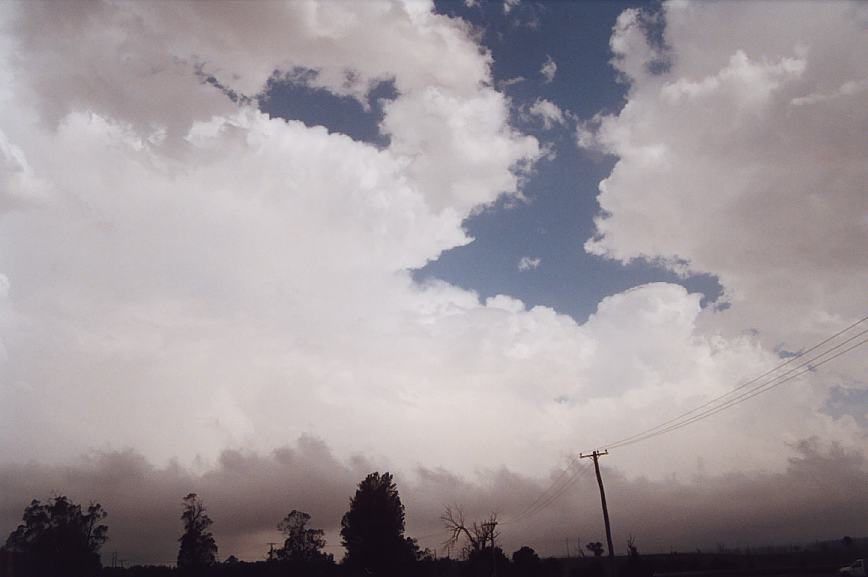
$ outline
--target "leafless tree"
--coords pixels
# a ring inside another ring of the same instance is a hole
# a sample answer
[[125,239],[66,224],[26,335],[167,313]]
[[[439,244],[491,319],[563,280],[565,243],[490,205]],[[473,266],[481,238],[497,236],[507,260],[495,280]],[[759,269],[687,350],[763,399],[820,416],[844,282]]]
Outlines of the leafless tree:
[[447,507],[441,519],[450,535],[445,545],[452,546],[460,542],[463,537],[466,541],[463,552],[466,557],[472,552],[481,552],[487,547],[489,542],[494,546],[495,541],[500,534],[496,529],[497,521],[497,514],[492,512],[486,520],[467,523],[460,507]]
[[629,534],[627,540],[628,556],[631,558],[638,558],[639,555],[635,537],[631,534]]

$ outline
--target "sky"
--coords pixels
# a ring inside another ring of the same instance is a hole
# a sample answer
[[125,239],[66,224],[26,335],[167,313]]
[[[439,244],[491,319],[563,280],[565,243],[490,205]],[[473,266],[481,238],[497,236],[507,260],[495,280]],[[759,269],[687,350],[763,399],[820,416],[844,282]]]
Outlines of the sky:
[[[261,556],[286,508],[308,510],[338,553],[336,531],[354,485],[370,470],[393,470],[408,511],[408,530],[425,546],[438,546],[442,508],[459,504],[480,517],[497,510],[504,520],[504,543],[560,555],[565,536],[602,540],[597,499],[587,468],[572,469],[576,454],[649,429],[750,381],[866,316],[868,308],[868,8],[864,3],[762,2],[391,2],[138,3],[134,2],[6,3],[0,8],[0,533],[13,530],[28,500],[65,492],[79,501],[99,500],[109,512],[110,548],[135,561],[171,562],[181,497],[196,490],[213,513],[220,555]],[[650,549],[836,538],[863,529],[868,506],[868,394],[864,348],[857,348],[770,391],[675,432],[615,448],[604,460],[617,543],[632,534]],[[519,514],[567,470],[578,475],[557,503],[523,520]],[[859,325],[829,346],[865,329]]]

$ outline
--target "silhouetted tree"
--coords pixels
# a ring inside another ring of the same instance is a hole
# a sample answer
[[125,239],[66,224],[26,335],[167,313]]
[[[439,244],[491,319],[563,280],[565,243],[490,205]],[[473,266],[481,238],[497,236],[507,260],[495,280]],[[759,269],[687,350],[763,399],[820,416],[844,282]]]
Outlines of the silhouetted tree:
[[5,547],[9,551],[19,554],[23,558],[27,574],[37,577],[89,577],[97,574],[101,567],[99,549],[107,539],[107,526],[100,523],[108,515],[99,504],[91,503],[85,513],[80,506],[73,503],[64,496],[59,496],[46,503],[35,500],[25,509],[22,524],[8,536]]
[[643,562],[638,550],[636,543],[636,539],[630,534],[627,540],[628,556],[626,564],[621,572],[622,577],[647,577],[653,574],[650,567]]
[[523,546],[512,554],[512,559],[514,567],[514,573],[519,577],[536,577],[540,572],[540,559],[536,552],[531,548],[527,546]]
[[462,556],[468,561],[464,566],[464,575],[491,575],[493,562],[498,568],[498,572],[503,574],[510,561],[500,548],[495,548],[495,541],[499,534],[496,530],[497,522],[497,515],[493,512],[486,520],[466,523],[462,509],[458,507],[453,508],[447,507],[441,518],[449,534],[448,544],[453,545],[464,539],[465,545],[462,551]]
[[627,537],[628,558],[638,560],[640,557],[636,543],[635,537],[632,534]]
[[585,548],[593,554],[593,558],[584,568],[581,574],[585,577],[604,577],[607,575],[607,571],[602,562],[602,557],[605,552],[604,545],[600,542],[590,542],[585,545]]
[[195,493],[190,493],[184,499],[184,509],[181,516],[184,526],[184,532],[179,539],[180,545],[177,561],[178,568],[189,575],[198,575],[203,573],[206,568],[216,563],[216,557],[218,549],[212,534],[208,529],[213,522],[205,512],[205,508],[203,504]]
[[387,472],[382,475],[376,472],[367,476],[360,484],[350,503],[350,509],[343,517],[341,523],[342,543],[347,551],[345,564],[352,573],[382,576],[404,575],[416,559],[419,550],[414,540],[404,537],[405,523],[405,512],[391,475]]
[[462,552],[464,557],[468,558],[473,553],[485,550],[489,542],[493,543],[499,534],[496,530],[497,516],[494,512],[485,520],[480,522],[476,521],[469,523],[465,521],[463,510],[459,507],[447,507],[441,518],[449,534],[448,544],[453,545],[459,542],[463,536],[467,542]]
[[505,555],[500,547],[496,547],[492,550],[490,545],[484,549],[471,551],[463,567],[462,574],[468,577],[488,577],[492,575],[492,561],[496,569],[496,574],[503,576],[509,574],[510,562],[509,558]]
[[276,552],[279,560],[303,564],[324,560],[327,556],[320,551],[325,547],[324,531],[319,529],[308,529],[306,526],[311,517],[306,513],[293,510],[276,526],[286,537],[283,547]]

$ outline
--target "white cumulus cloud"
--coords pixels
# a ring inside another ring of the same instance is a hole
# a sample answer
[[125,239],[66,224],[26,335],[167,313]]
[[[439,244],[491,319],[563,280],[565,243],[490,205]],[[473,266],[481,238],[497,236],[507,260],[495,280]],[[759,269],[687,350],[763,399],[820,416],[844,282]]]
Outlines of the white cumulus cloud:
[[547,56],[547,57],[540,69],[540,73],[543,77],[546,83],[550,83],[554,80],[557,70],[557,65],[551,56]]
[[538,268],[541,263],[541,259],[538,257],[523,256],[519,261],[517,267],[519,271],[526,271]]
[[548,130],[557,125],[562,124],[566,121],[566,115],[557,105],[547,99],[537,98],[527,111],[530,115],[538,118],[542,121],[544,128]]
[[[868,50],[864,27],[868,14],[865,4],[845,2],[820,6],[814,3],[703,4],[672,2],[662,10],[663,43],[648,41],[647,17],[635,10],[624,11],[616,24],[611,42],[615,65],[629,81],[628,101],[621,111],[579,127],[579,144],[616,155],[618,163],[600,186],[596,235],[585,244],[588,251],[626,262],[638,258],[664,262],[677,271],[693,270],[717,275],[724,288],[724,300],[733,306],[711,321],[734,330],[757,329],[767,345],[797,348],[803,343],[865,315],[865,287],[868,283],[868,252],[862,249],[868,236],[866,195],[868,141],[863,137],[868,123],[868,92],[858,89],[868,74],[868,63],[858,55]],[[866,386],[865,380],[851,377],[843,382]]]

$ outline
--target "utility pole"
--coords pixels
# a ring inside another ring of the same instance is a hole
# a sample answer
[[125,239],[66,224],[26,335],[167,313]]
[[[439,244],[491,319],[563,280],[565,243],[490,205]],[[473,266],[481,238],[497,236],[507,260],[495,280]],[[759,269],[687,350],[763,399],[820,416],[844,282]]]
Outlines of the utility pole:
[[268,561],[273,561],[274,559],[274,546],[278,544],[279,543],[273,542],[268,542],[269,549],[268,556]]
[[490,532],[492,547],[491,545],[492,553],[492,577],[496,577],[497,574],[496,569],[496,561],[495,538],[495,529],[498,521],[492,519],[492,521],[484,524],[490,528]]
[[126,561],[118,557],[118,552],[114,551],[111,558],[112,568],[119,568],[117,567],[123,568]]
[[580,458],[592,458],[594,463],[595,471],[599,486],[603,513],[610,561],[610,571],[612,577],[617,577],[617,568],[611,533],[610,524],[606,500],[603,482],[601,477],[598,459],[601,456],[608,455],[608,451],[599,452],[595,450],[590,454],[580,454]]

